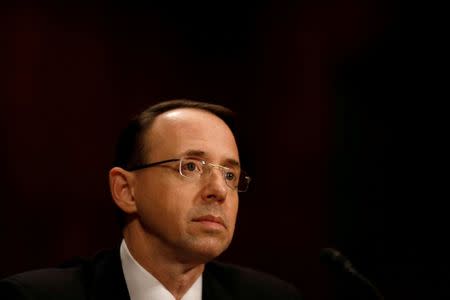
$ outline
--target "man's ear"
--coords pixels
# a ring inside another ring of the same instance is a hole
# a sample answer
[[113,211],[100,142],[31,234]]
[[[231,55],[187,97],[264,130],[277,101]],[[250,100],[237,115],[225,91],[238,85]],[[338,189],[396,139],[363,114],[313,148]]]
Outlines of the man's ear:
[[109,175],[110,190],[113,199],[117,206],[123,211],[128,214],[136,213],[136,205],[134,195],[134,187],[133,183],[134,179],[133,174],[119,167],[115,167],[110,170]]

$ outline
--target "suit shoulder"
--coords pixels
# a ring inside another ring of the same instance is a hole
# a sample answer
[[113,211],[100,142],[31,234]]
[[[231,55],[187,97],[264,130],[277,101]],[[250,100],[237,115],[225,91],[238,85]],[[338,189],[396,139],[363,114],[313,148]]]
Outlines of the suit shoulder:
[[66,262],[59,267],[55,268],[42,269],[30,271],[14,275],[0,280],[0,299],[43,300],[57,299],[74,300],[87,299],[93,295],[103,295],[96,297],[102,299],[116,299],[115,296],[125,294],[125,300],[127,294],[126,285],[124,280],[120,262],[119,249],[107,249],[99,252],[93,257],[87,259],[79,257]]
[[231,264],[227,264],[215,261],[207,264],[205,272],[206,272],[207,276],[213,276],[229,291],[235,291],[240,294],[241,298],[244,295],[249,298],[268,299],[301,299],[299,292],[295,286],[274,276],[267,273],[244,267]]
[[83,288],[81,268],[77,267],[70,268],[54,268],[34,270],[14,275],[0,280],[0,299],[54,299],[82,299]]

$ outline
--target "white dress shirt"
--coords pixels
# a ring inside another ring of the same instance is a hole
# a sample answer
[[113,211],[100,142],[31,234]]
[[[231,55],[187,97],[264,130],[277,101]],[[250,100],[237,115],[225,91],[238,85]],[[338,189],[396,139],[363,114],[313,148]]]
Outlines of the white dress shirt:
[[[175,300],[175,297],[151,274],[142,267],[132,256],[126,244],[125,240],[122,240],[120,251],[120,257],[126,283],[131,300]],[[200,276],[194,283],[181,299],[184,300],[201,300],[202,296],[202,276]]]

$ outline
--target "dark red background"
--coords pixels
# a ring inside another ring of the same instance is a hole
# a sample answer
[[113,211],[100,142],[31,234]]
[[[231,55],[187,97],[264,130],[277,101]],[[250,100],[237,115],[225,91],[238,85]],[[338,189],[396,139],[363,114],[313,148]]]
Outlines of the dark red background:
[[339,249],[391,299],[433,299],[444,296],[449,276],[445,237],[448,221],[431,200],[441,197],[434,161],[441,161],[434,142],[446,138],[440,134],[441,120],[433,102],[439,83],[433,79],[443,56],[438,53],[438,25],[432,25],[424,7],[417,9],[376,1],[308,1],[284,3],[270,0],[252,4],[237,2],[199,4],[158,1],[147,4],[128,2],[124,4],[55,1],[38,4],[2,5],[0,31],[0,127],[2,134],[0,153],[1,208],[0,213],[0,277],[31,269],[56,265],[74,255],[91,256],[99,249],[117,245],[121,236],[115,221],[107,181],[115,141],[119,131],[133,114],[158,101],[176,98],[188,98],[224,104],[237,111],[241,118],[243,163],[254,178],[252,189],[241,198],[238,226],[233,245],[220,259],[269,272],[295,284],[308,299],[338,299],[345,289],[318,260],[320,248],[332,246]]

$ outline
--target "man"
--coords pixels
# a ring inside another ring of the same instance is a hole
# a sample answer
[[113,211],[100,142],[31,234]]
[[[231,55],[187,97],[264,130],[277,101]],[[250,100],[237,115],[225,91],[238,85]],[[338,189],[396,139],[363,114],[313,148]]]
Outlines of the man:
[[133,300],[156,299],[198,300],[203,299],[298,299],[299,295],[294,287],[269,275],[212,261],[227,248],[232,240],[238,208],[238,192],[247,190],[250,179],[241,168],[238,150],[230,121],[233,112],[222,106],[186,100],[174,100],[160,103],[147,109],[131,122],[119,139],[114,167],[108,172],[112,197],[120,212],[120,219],[123,225],[123,239],[120,249],[99,254],[91,261],[79,262],[59,268],[34,271],[21,274],[0,281],[0,299],[129,299]]

